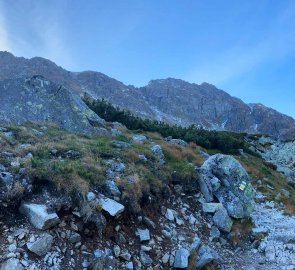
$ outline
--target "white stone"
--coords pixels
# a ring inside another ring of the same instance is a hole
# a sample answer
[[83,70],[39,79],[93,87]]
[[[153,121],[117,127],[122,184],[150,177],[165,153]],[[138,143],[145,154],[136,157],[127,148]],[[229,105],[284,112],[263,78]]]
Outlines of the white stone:
[[172,209],[167,208],[165,215],[166,218],[171,221],[174,221],[174,214]]
[[116,216],[123,212],[125,209],[125,207],[121,204],[109,198],[105,197],[101,197],[97,199],[98,203],[102,208],[103,210],[107,212],[112,216]]
[[21,207],[19,208],[20,212],[27,216],[30,222],[38,229],[45,230],[52,227],[56,225],[60,222],[60,220],[56,213],[49,213],[47,212],[47,208],[46,206],[41,204],[27,203],[22,203]]

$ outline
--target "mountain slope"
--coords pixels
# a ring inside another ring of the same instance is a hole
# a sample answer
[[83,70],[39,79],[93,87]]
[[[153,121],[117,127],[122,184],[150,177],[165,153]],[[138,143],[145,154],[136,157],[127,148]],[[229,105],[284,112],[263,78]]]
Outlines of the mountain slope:
[[0,79],[12,79],[24,76],[42,75],[54,82],[61,84],[78,93],[87,92],[95,98],[104,98],[116,105],[130,110],[134,113],[140,116],[176,124],[185,125],[196,124],[209,129],[226,130],[241,132],[269,134],[277,138],[286,139],[291,139],[295,137],[295,120],[292,118],[260,104],[247,104],[223,91],[218,89],[214,86],[206,83],[199,85],[190,83],[176,79],[153,80],[147,86],[139,88],[128,86],[99,72],[88,71],[82,72],[70,72],[58,66],[49,60],[38,57],[27,59],[20,57],[16,57],[7,52],[0,52]]

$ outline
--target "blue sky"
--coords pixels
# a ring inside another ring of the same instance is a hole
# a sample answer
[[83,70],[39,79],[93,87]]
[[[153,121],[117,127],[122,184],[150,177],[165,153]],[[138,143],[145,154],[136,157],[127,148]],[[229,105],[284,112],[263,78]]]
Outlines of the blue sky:
[[197,83],[208,82],[247,102],[259,102],[295,117],[295,1],[279,0],[234,0],[230,1],[224,0],[145,0],[107,0],[0,0],[0,50],[8,50],[18,56],[32,57],[39,56],[47,58],[72,71],[93,70],[102,72],[127,84],[143,86],[151,79],[173,77]]

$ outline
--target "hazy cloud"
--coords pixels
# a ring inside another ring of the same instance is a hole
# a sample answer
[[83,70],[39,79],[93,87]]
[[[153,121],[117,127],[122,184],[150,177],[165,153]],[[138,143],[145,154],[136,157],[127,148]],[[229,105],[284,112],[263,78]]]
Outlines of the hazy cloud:
[[[66,41],[67,33],[64,24],[64,16],[68,2],[69,1],[51,1],[46,2],[42,1],[38,2],[30,0],[20,1],[17,0],[13,3],[1,4],[0,7],[2,11],[0,14],[0,50],[8,50],[16,55],[28,57],[41,56],[49,59],[58,63],[66,68],[75,69],[75,64],[71,54],[71,48]],[[14,27],[15,20],[24,21],[26,25],[19,27]],[[4,12],[9,8],[10,12]]]

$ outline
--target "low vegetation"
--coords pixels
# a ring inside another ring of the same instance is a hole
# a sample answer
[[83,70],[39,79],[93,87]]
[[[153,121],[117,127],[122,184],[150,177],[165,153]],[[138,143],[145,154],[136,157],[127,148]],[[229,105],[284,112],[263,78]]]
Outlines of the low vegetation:
[[[7,137],[0,133],[0,148],[11,155],[11,159],[3,158],[0,162],[17,173],[20,167],[26,167],[28,176],[35,181],[35,185],[39,183],[50,183],[69,194],[85,194],[92,186],[95,190],[103,192],[107,174],[108,164],[104,161],[112,159],[124,163],[126,167],[121,177],[115,180],[122,191],[122,199],[132,212],[139,212],[142,202],[150,196],[158,196],[166,192],[172,182],[187,184],[196,183],[196,174],[194,166],[202,164],[202,158],[198,147],[194,144],[184,147],[170,144],[154,133],[146,136],[155,136],[154,142],[161,144],[165,155],[165,164],[160,166],[157,159],[151,150],[151,141],[140,143],[132,142],[130,131],[118,136],[88,136],[70,133],[53,126],[43,127],[31,124],[27,124],[23,126],[10,126],[6,128],[12,132],[13,136]],[[130,146],[125,149],[118,148],[112,141],[117,140],[127,142]],[[10,160],[18,160],[11,168]],[[147,160],[141,160],[138,155],[144,155]]]
[[129,111],[114,106],[105,100],[104,99],[98,100],[90,100],[85,95],[84,100],[91,109],[104,119],[111,122],[117,121],[125,125],[128,129],[135,130],[139,130],[151,132],[157,132],[164,137],[171,136],[174,138],[182,139],[188,142],[194,143],[207,149],[215,149],[222,153],[233,154],[239,153],[239,149],[243,149],[244,151],[249,152],[248,146],[244,140],[245,134],[223,131],[211,131],[200,128],[193,125],[185,127],[174,125],[170,125],[166,123],[148,119],[143,119],[134,115]]

